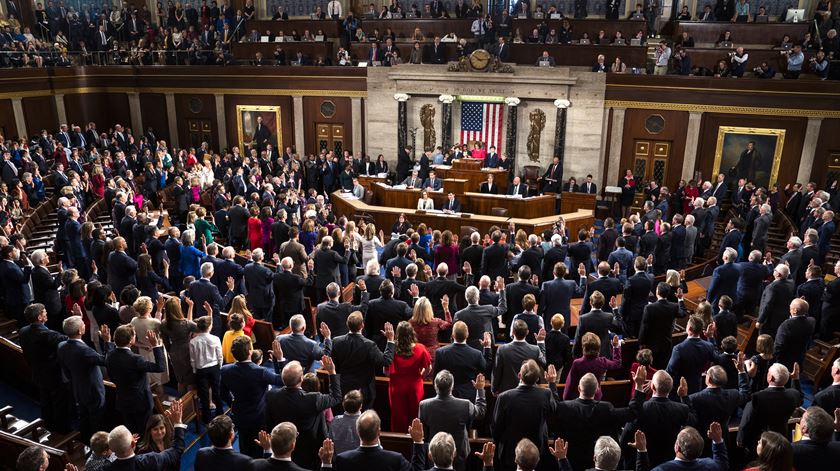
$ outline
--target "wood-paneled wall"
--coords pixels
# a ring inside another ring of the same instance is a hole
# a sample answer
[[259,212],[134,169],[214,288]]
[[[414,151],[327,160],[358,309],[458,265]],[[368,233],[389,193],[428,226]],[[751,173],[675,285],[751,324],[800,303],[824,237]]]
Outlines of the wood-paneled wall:
[[[668,160],[666,176],[662,184],[673,189],[682,177],[682,170],[685,152],[686,138],[686,131],[689,113],[681,111],[646,110],[628,109],[625,113],[622,143],[621,162],[619,175],[624,175],[624,169],[633,168],[634,156],[634,141],[639,140],[648,140],[652,142],[668,142],[671,146]],[[665,125],[661,132],[654,134],[650,133],[645,127],[645,120],[652,115],[658,115],[663,117]]]
[[[131,122],[128,98],[125,93],[88,93],[84,94],[68,94],[64,96],[65,111],[68,123],[77,125],[84,129],[85,124],[92,121],[107,129],[113,125],[118,123],[125,127],[134,128],[135,123]],[[135,135],[142,130],[134,130]]]
[[37,96],[35,97],[26,97],[22,99],[22,104],[27,134],[31,136],[39,134],[42,129],[46,129],[51,132],[57,129],[58,117],[56,110],[55,101],[52,96]]
[[16,119],[13,111],[11,99],[2,99],[0,102],[0,134],[5,138],[11,138],[18,135],[16,124]]
[[141,117],[143,123],[143,133],[150,127],[153,129],[157,138],[165,140],[167,143],[171,142],[171,137],[169,131],[165,95],[161,93],[140,93]]
[[821,124],[820,133],[817,144],[811,176],[811,180],[817,183],[818,187],[823,187],[827,182],[826,176],[829,172],[829,165],[837,166],[839,164],[829,161],[831,154],[840,154],[840,119],[824,119]]
[[[344,149],[349,150],[353,149],[352,125],[353,121],[351,106],[351,99],[344,97],[303,97],[303,114],[305,142],[306,153],[314,153],[318,151],[318,143],[316,127],[317,123],[344,124]],[[331,101],[335,106],[335,114],[331,117],[326,117],[320,113],[321,105],[326,101]]]
[[216,99],[214,95],[204,94],[175,94],[174,98],[175,104],[175,110],[177,118],[179,143],[181,147],[190,147],[190,141],[189,137],[190,133],[188,122],[190,120],[209,120],[211,124],[212,134],[213,137],[209,143],[211,148],[218,149],[218,125],[216,109]]
[[278,142],[281,149],[290,146],[294,146],[294,122],[292,97],[286,96],[227,95],[226,94],[224,104],[225,110],[228,145],[229,148],[239,144],[238,140],[237,119],[236,109],[237,105],[280,106],[281,138]]

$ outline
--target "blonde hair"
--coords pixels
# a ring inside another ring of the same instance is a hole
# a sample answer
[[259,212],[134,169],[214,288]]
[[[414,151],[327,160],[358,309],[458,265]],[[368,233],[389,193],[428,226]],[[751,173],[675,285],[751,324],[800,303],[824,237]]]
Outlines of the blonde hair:
[[419,298],[415,305],[410,322],[416,325],[425,325],[431,323],[433,318],[433,311],[431,303],[427,297],[424,296]]
[[150,297],[146,296],[139,296],[135,301],[132,306],[137,313],[142,316],[151,313],[153,307],[153,303]]
[[367,240],[373,240],[376,236],[376,228],[374,224],[370,222],[365,228],[364,235]]
[[563,315],[559,313],[552,315],[550,322],[552,329],[557,330],[561,329],[564,325],[565,323],[565,319]]
[[703,321],[704,325],[707,326],[714,322],[713,317],[713,313],[712,306],[708,301],[703,301],[698,304],[694,315],[700,317]]
[[666,283],[675,289],[679,287],[680,283],[680,275],[678,271],[672,269],[666,270]]
[[254,318],[247,307],[246,299],[244,295],[240,294],[235,297],[232,301],[231,306],[228,312],[229,315],[236,314],[241,314],[247,320]]

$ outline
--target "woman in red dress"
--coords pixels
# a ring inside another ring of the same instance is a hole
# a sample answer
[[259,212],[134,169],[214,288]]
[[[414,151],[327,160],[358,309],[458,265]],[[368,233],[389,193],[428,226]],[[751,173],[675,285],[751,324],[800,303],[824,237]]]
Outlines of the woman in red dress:
[[406,432],[413,419],[418,417],[419,402],[423,399],[424,394],[423,383],[423,375],[430,366],[431,358],[428,351],[422,344],[418,343],[414,330],[409,322],[401,321],[398,325],[396,332],[396,352],[392,363],[389,367],[390,380],[389,385],[389,392],[391,415],[391,431],[402,433]]
[[683,214],[690,214],[693,207],[694,199],[700,196],[700,193],[695,180],[690,180],[684,190],[683,201]]
[[249,211],[251,216],[248,220],[248,232],[249,247],[251,251],[255,250],[257,248],[262,248],[262,222],[259,217],[259,210],[256,206],[252,206]]

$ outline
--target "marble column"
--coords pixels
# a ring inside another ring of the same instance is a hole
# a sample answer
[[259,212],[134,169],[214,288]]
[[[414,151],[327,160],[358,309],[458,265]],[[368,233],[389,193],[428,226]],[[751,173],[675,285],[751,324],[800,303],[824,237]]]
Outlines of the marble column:
[[446,152],[452,145],[452,103],[455,99],[455,97],[451,95],[440,95],[439,100],[442,104],[441,127],[441,137],[442,147]]
[[556,114],[555,141],[554,146],[554,152],[553,156],[559,158],[559,173],[556,179],[560,182],[564,182],[563,174],[565,150],[566,125],[567,117],[567,111],[571,104],[570,100],[564,99],[558,99],[554,101],[554,105],[557,109]]
[[218,145],[218,149],[223,149],[228,148],[227,136],[227,127],[224,103],[224,94],[220,94],[214,94],[216,115],[217,119]]
[[362,112],[362,99],[357,97],[355,98],[351,98],[351,108],[352,130],[351,136],[353,143],[352,149],[355,156],[360,156],[363,148],[364,148],[362,141],[362,125],[363,121]]
[[55,94],[54,97],[55,104],[57,116],[59,124],[66,124],[69,126],[67,119],[64,96],[63,94]]
[[[699,137],[703,111],[690,111],[688,124],[686,132],[686,139],[684,157],[682,172],[682,178],[687,181],[694,178],[694,171],[696,166],[697,152],[699,144]],[[715,182],[714,175],[704,175],[704,178]]]
[[402,93],[398,93],[394,95],[394,99],[398,102],[398,118],[397,141],[398,152],[407,146],[408,134],[407,109],[407,102],[410,98],[410,95]]
[[609,170],[606,177],[605,186],[613,186],[617,185],[620,172],[621,158],[623,138],[623,133],[625,113],[626,108],[613,108],[613,113],[610,136]]
[[139,93],[133,92],[128,94],[129,107],[131,123],[135,135],[141,135],[145,134],[145,128],[143,124],[142,117]]
[[302,96],[293,96],[293,111],[294,133],[294,142],[295,152],[303,156],[305,152],[305,133],[303,115],[303,101]]
[[511,161],[511,168],[516,169],[517,167],[516,160],[517,138],[517,116],[518,106],[522,100],[516,97],[507,97],[504,101],[507,106],[506,142],[505,149],[505,153]]
[[177,114],[175,101],[173,93],[165,93],[166,110],[169,134],[169,138],[171,147],[180,147],[177,123]]
[[18,97],[18,98],[11,98],[13,111],[15,118],[16,130],[19,137],[28,135],[26,128],[25,117],[22,104],[22,99]]
[[[796,181],[803,183],[811,181],[811,177],[820,130],[823,118],[808,118],[808,121],[801,156],[799,169]],[[780,178],[779,180],[784,180]]]

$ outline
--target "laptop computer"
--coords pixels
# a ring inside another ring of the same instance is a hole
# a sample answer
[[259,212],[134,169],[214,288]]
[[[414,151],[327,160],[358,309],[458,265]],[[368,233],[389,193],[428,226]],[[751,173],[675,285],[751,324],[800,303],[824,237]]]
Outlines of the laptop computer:
[[733,43],[730,41],[724,41],[719,43],[718,43],[717,47],[722,48],[730,48],[730,50],[733,46]]
[[626,43],[625,39],[621,38],[619,38],[614,41],[613,45],[618,45],[622,46],[626,45]]
[[755,23],[768,23],[769,21],[769,17],[766,15],[755,16]]
[[642,44],[642,40],[638,38],[632,38],[630,41],[630,45],[633,46],[641,46]]
[[591,43],[589,39],[587,39],[583,38],[585,39],[580,39],[578,42],[578,44],[583,45],[590,45]]
[[315,41],[319,42],[323,42],[325,40],[325,36],[323,35],[316,35],[315,37]]
[[544,17],[544,13],[542,12],[536,12],[533,14],[533,18],[536,19],[543,19]]
[[554,13],[550,15],[550,19],[561,19],[562,17],[563,16],[559,13]]

